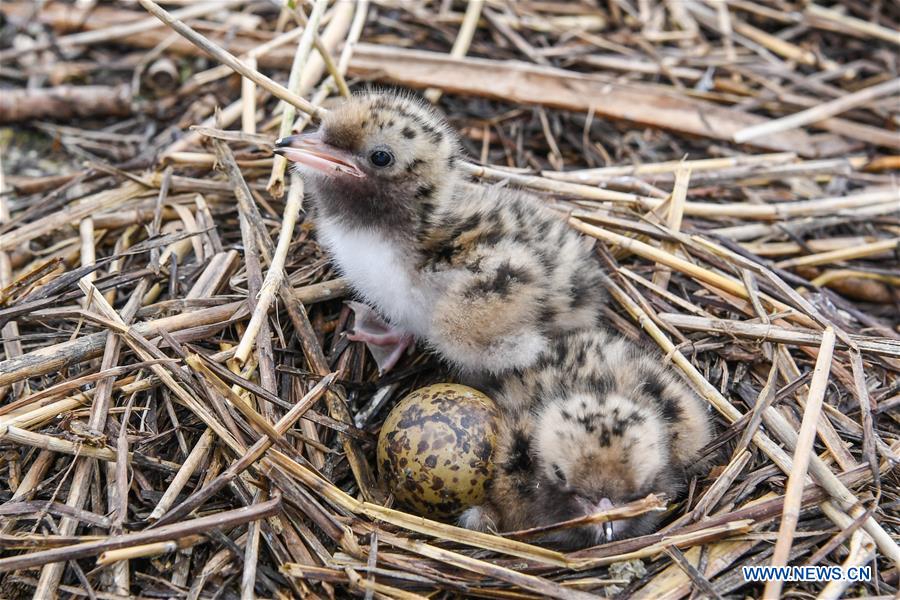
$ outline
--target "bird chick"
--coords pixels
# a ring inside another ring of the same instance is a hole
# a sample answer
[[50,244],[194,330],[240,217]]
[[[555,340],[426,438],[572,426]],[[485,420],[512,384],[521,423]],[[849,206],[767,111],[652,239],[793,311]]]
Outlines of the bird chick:
[[[485,504],[467,510],[460,518],[460,524],[471,529],[509,531],[550,525],[599,512],[655,493],[674,499],[684,488],[690,472],[696,472],[701,449],[711,440],[711,425],[703,402],[662,365],[661,357],[620,337],[599,329],[560,336],[535,364],[519,377],[507,377],[493,396],[502,410],[501,425],[494,454],[495,472]],[[653,512],[633,518],[548,532],[542,541],[554,542],[569,549],[650,533],[659,519]]]
[[325,115],[317,132],[278,139],[275,151],[296,164],[311,197],[318,238],[358,295],[377,315],[357,304],[354,338],[382,348],[381,369],[392,367],[412,339],[419,340],[465,374],[493,374],[530,365],[547,346],[551,335],[595,325],[602,298],[599,263],[591,255],[592,243],[570,230],[563,220],[534,197],[523,192],[467,183],[459,169],[462,153],[457,135],[433,108],[412,96],[392,93],[366,93],[352,97]]

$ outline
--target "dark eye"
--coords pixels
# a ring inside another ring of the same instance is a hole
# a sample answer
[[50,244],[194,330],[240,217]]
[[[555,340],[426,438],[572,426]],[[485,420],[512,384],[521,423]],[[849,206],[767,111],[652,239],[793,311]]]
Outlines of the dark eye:
[[393,162],[394,158],[390,152],[383,150],[376,150],[371,153],[369,158],[371,163],[375,166],[381,168],[386,167]]
[[553,464],[552,466],[554,473],[560,481],[564,484],[567,482],[565,475],[562,470],[557,464]]

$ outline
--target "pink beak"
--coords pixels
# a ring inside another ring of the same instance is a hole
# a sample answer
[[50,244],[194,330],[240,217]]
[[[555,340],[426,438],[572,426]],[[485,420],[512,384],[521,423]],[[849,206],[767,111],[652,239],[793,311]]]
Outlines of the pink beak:
[[359,178],[365,177],[365,173],[355,164],[355,160],[352,154],[329,145],[322,140],[318,131],[314,133],[294,135],[276,140],[273,151],[288,160],[317,170],[328,175],[332,175],[336,172]]
[[[583,498],[578,498],[579,503],[583,508],[585,515],[592,515],[600,512],[604,512],[614,508],[613,503],[607,498],[602,498],[595,503]],[[603,537],[607,542],[612,540],[615,530],[613,521],[607,521],[597,525],[599,527]]]

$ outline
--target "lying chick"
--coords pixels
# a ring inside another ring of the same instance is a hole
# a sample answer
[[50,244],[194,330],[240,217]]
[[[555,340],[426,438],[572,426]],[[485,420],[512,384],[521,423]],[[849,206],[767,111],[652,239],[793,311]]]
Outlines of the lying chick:
[[594,326],[602,298],[599,263],[591,256],[591,242],[581,238],[539,200],[523,192],[465,183],[458,166],[462,158],[458,137],[430,106],[407,95],[370,92],[350,98],[325,116],[317,132],[278,139],[275,151],[297,164],[313,202],[313,216],[320,240],[357,293],[377,315],[356,304],[356,329],[352,338],[378,348],[383,372],[394,365],[415,337],[465,373],[497,373],[530,365],[547,346],[550,336],[570,330]]
[[[552,347],[519,377],[508,377],[494,396],[504,415],[494,456],[496,467],[485,504],[468,510],[460,517],[460,525],[473,529],[507,531],[545,526],[592,514],[654,494],[663,494],[671,500],[683,490],[689,471],[696,471],[700,450],[710,441],[711,429],[705,405],[662,364],[662,358],[610,333],[597,330],[570,334],[555,339]],[[653,512],[635,518],[554,531],[542,539],[571,549],[650,532],[658,522]]]

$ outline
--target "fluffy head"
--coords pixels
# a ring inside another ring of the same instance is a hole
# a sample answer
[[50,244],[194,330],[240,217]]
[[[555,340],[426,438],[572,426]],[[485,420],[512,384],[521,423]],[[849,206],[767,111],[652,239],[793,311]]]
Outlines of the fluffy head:
[[295,162],[311,193],[321,216],[339,221],[345,226],[380,227],[413,237],[429,220],[430,215],[451,193],[456,179],[460,150],[458,139],[445,120],[429,105],[411,95],[379,92],[356,95],[344,101],[328,113],[315,133],[288,137],[277,141],[275,151]]
[[620,504],[641,498],[654,491],[667,480],[666,470],[669,465],[669,451],[665,437],[666,425],[649,410],[618,394],[607,396],[601,406],[596,406],[596,400],[580,393],[548,404],[538,418],[534,443],[542,474],[552,486],[589,504],[596,504],[606,497],[614,504]]
[[[551,498],[549,521],[562,521],[595,513],[607,508],[632,502],[653,493],[667,495],[670,499],[677,492],[680,467],[672,464],[666,425],[654,411],[635,402],[627,396],[614,393],[604,397],[585,394],[576,394],[549,402],[537,416],[532,440],[535,468],[545,497]],[[610,532],[613,540],[639,534],[650,528],[655,520],[653,514],[643,517],[612,522],[604,528],[599,525],[586,527],[564,534],[591,543],[607,542]]]

